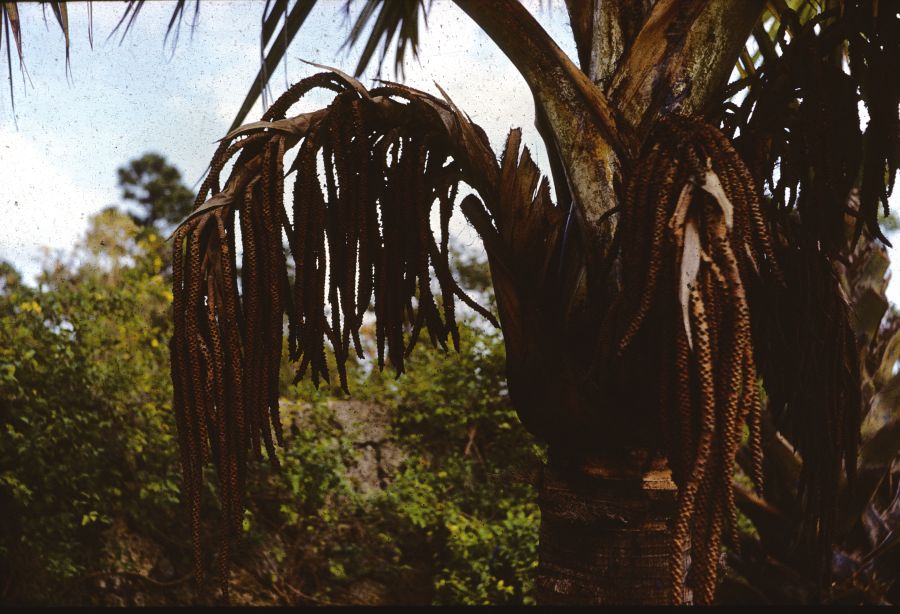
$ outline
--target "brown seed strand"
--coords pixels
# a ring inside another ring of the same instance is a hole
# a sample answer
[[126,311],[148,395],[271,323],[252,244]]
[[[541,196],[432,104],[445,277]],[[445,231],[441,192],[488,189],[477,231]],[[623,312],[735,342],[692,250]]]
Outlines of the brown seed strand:
[[[243,375],[241,365],[240,331],[238,327],[237,310],[238,297],[233,270],[233,256],[230,242],[233,232],[227,233],[222,211],[215,214],[219,239],[224,253],[222,260],[222,279],[225,286],[222,292],[224,307],[224,320],[220,318],[220,323],[225,332],[224,337],[224,353],[223,360],[227,360],[230,370],[223,382],[224,394],[229,403],[228,421],[223,430],[227,434],[228,477],[233,498],[231,524],[237,527],[243,514],[242,487],[242,476],[246,462],[247,436],[245,426],[243,386]],[[228,225],[233,229],[233,216]]]
[[261,458],[258,398],[259,381],[255,371],[260,359],[258,351],[259,333],[259,297],[258,278],[257,233],[253,221],[253,186],[249,184],[244,194],[240,215],[241,232],[243,241],[242,285],[246,332],[245,338],[243,370],[246,384],[244,405],[249,419],[249,438],[252,452],[256,458]]
[[[679,496],[679,508],[673,541],[675,545],[671,559],[671,567],[673,571],[673,595],[680,595],[681,587],[681,579],[684,575],[682,552],[689,533],[689,523],[693,515],[694,505],[698,490],[704,478],[711,453],[715,426],[715,390],[711,365],[711,358],[709,346],[709,332],[702,301],[699,291],[696,287],[691,293],[691,313],[693,318],[696,341],[695,349],[698,361],[698,373],[701,409],[701,432],[692,473]],[[703,549],[692,543],[692,561]]]
[[[373,297],[379,364],[383,367],[386,355],[399,374],[404,369],[403,354],[414,346],[420,328],[426,327],[433,342],[443,346],[448,332],[459,346],[453,299],[458,296],[479,310],[454,282],[449,262],[449,220],[459,181],[468,179],[458,161],[446,152],[457,151],[460,126],[449,126],[435,109],[452,109],[444,102],[402,87],[382,88],[375,99],[358,91],[359,86],[334,73],[323,73],[297,83],[264,114],[263,121],[279,121],[303,94],[318,86],[339,93],[327,110],[297,118],[299,131],[264,129],[220,141],[193,209],[199,208],[210,193],[220,194],[220,173],[237,156],[225,189],[237,196],[233,201],[191,218],[176,231],[173,263],[174,329],[170,347],[175,410],[185,494],[190,514],[194,574],[198,584],[202,581],[200,502],[204,466],[211,458],[218,478],[222,520],[218,565],[223,599],[227,599],[230,558],[243,515],[248,452],[261,459],[263,446],[273,464],[277,464],[274,443],[283,444],[278,406],[284,318],[287,314],[289,359],[299,362],[297,380],[310,371],[314,385],[329,377],[325,343],[331,346],[343,387],[347,388],[346,362],[351,341],[358,356],[364,355],[359,330]],[[299,144],[295,165],[293,218],[284,208],[284,159],[286,150]],[[436,199],[441,204],[440,240],[431,232],[430,215]],[[431,288],[431,275],[436,276],[443,301],[443,320]],[[286,262],[283,232],[293,261],[293,281]],[[475,125],[467,127],[481,138],[486,138]],[[239,222],[241,245],[237,245],[235,224]],[[407,341],[404,336],[410,323],[415,329]],[[325,166],[324,180],[319,179],[319,165]],[[240,274],[236,254],[242,248]]]
[[[692,563],[686,584],[694,590],[696,603],[711,603],[715,595],[719,553],[727,526],[728,540],[735,548],[739,540],[732,475],[744,419],[751,425],[751,439],[760,414],[746,284],[758,272],[777,272],[766,225],[762,223],[757,189],[729,141],[714,127],[688,118],[673,117],[661,121],[627,178],[617,238],[622,240],[623,291],[615,298],[601,326],[601,349],[615,329],[621,332],[615,343],[627,364],[637,356],[656,351],[663,365],[672,364],[678,373],[672,375],[662,366],[657,376],[671,468],[680,490],[671,557],[673,599],[678,602],[684,576],[683,552],[690,538]],[[701,254],[698,272],[690,290],[689,317],[694,347],[691,351],[681,318],[681,304],[673,295],[683,256],[685,219],[698,228]],[[716,174],[733,211],[733,227],[727,228],[722,207],[701,187],[709,170]],[[673,335],[661,334],[650,323],[659,321],[666,304],[677,308],[670,325]],[[603,364],[617,365],[600,350],[597,355]],[[821,491],[811,492],[810,497],[821,497]],[[685,191],[692,181],[693,192]]]

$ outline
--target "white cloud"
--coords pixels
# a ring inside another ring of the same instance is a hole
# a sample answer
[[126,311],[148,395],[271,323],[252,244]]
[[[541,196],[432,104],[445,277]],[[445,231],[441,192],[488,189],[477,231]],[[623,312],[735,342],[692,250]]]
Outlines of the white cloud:
[[[0,209],[3,213],[3,222],[0,226],[0,259],[13,261],[28,279],[38,273],[45,253],[49,250],[65,250],[74,244],[85,231],[89,216],[115,200],[115,191],[84,184],[92,178],[72,176],[60,168],[52,156],[35,145],[34,141],[19,133],[0,129],[0,183],[3,187],[0,193]],[[77,153],[69,159],[79,159]],[[77,172],[77,166],[68,169]]]

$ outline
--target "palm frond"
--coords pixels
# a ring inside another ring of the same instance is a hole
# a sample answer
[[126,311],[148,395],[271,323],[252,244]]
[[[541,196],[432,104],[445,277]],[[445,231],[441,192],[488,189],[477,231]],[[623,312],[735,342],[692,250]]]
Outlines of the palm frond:
[[107,37],[108,41],[124,24],[124,28],[120,40],[120,44],[133,26],[139,13],[143,7],[145,0],[128,0],[125,10],[116,25]]
[[[88,22],[88,38],[91,49],[93,49],[93,5],[92,0],[88,0],[87,4]],[[68,33],[68,28],[66,30]]]
[[[185,12],[186,0],[177,0],[169,21],[164,39],[164,42],[168,41],[170,35],[174,31],[172,46],[173,51],[177,44]],[[192,30],[196,25],[199,14],[200,0],[195,0],[194,5],[191,25]]]
[[[229,130],[235,129],[245,120],[255,102],[263,93],[272,73],[284,56],[289,45],[299,31],[315,4],[317,0],[297,0],[291,10],[287,13],[287,2],[276,2],[271,11],[264,11],[261,51],[265,51],[266,46],[270,40],[274,41],[269,50],[264,56],[259,70],[250,89],[245,97]],[[271,33],[275,31],[281,15],[284,15],[284,23],[277,35],[273,38]]]
[[[803,228],[830,255],[848,252],[843,223],[851,190],[859,187],[858,210],[848,212],[856,216],[855,243],[863,229],[889,245],[878,225],[879,204],[886,214],[900,158],[900,137],[897,130],[900,86],[895,76],[900,68],[900,16],[896,4],[886,6],[867,0],[847,1],[826,10],[825,3],[806,0],[769,2],[753,37],[764,60],[755,72],[746,69],[750,49],[745,49],[738,67],[745,78],[726,91],[728,97],[743,96],[741,104],[724,106],[723,121],[727,132],[737,135],[736,143],[758,178],[766,180],[776,208],[798,210]],[[862,101],[871,120],[861,129],[857,106]]]
[[4,35],[5,35],[8,77],[9,82],[11,103],[14,110],[15,106],[14,92],[12,74],[12,58],[10,42],[10,20],[8,11],[8,7],[5,3],[0,6],[0,44],[2,44]]
[[[395,53],[395,69],[401,73],[407,50],[411,49],[414,56],[417,52],[419,37],[419,17],[425,15],[424,0],[400,0],[389,2],[381,0],[367,0],[349,33],[345,46],[354,46],[360,41],[371,23],[371,28],[355,71],[355,76],[360,76],[370,63],[379,43],[383,46],[379,64],[383,63],[395,37],[397,38]],[[284,56],[288,47],[299,31],[315,4],[317,0],[297,0],[290,9],[288,0],[267,1],[263,14],[261,36],[261,66],[232,123],[230,131],[243,123],[256,100],[262,95],[264,107],[266,89],[270,76]],[[349,15],[350,0],[344,5]],[[277,25],[283,21],[283,25],[276,35]]]
[[70,43],[68,19],[68,9],[65,2],[50,2],[51,8],[64,35],[65,41],[66,69],[68,73],[70,70]]
[[[227,568],[228,543],[240,525],[247,454],[261,455],[262,446],[276,465],[275,445],[281,443],[278,379],[285,316],[289,357],[297,366],[297,379],[309,374],[315,384],[332,377],[326,356],[333,354],[341,386],[347,388],[346,362],[352,353],[364,356],[359,332],[368,309],[373,308],[379,367],[389,362],[400,375],[407,356],[423,334],[436,346],[458,345],[455,302],[459,299],[494,320],[464,293],[452,276],[447,226],[461,180],[496,202],[498,167],[484,134],[448,101],[394,83],[371,90],[337,70],[305,78],[277,100],[259,121],[230,132],[219,145],[191,216],[175,231],[173,277],[175,329],[171,345],[173,378],[186,492],[193,518],[195,573],[199,573],[199,504],[202,465],[211,457],[220,478],[222,503],[223,565]],[[289,108],[314,87],[337,93],[329,107],[286,119]],[[230,176],[223,189],[218,185],[223,166],[236,156]],[[291,212],[285,206],[285,178],[293,175]],[[439,237],[432,232],[430,219],[435,206],[440,220]],[[284,248],[285,239],[294,266],[291,280]],[[294,163],[286,169],[285,154],[295,148]],[[237,251],[243,256],[238,283]],[[227,573],[223,572],[223,590],[227,591]]]
[[[351,30],[345,45],[353,46],[357,44],[371,25],[355,74],[360,75],[370,63],[379,45],[383,47],[379,62],[383,63],[395,39],[395,69],[403,75],[403,65],[408,49],[416,57],[419,40],[419,18],[426,15],[424,0],[400,0],[388,2],[381,0],[367,0]],[[259,70],[241,104],[229,130],[234,129],[243,123],[257,99],[262,95],[266,106],[266,90],[271,74],[284,57],[288,48],[315,5],[317,0],[296,0],[291,7],[288,0],[267,0],[263,10],[261,29],[261,61]],[[0,45],[4,34],[15,39],[20,63],[24,71],[24,60],[17,2],[2,2],[0,6]],[[128,0],[122,15],[109,35],[108,40],[121,31],[120,44],[136,24],[139,15],[145,4],[145,0]],[[168,42],[171,36],[173,51],[176,47],[189,0],[176,0],[166,30],[164,41]],[[61,1],[48,2],[65,37],[66,69],[70,70],[70,39],[67,4]],[[11,44],[7,39],[7,60],[12,102],[15,96],[12,87],[12,57]],[[88,38],[93,47],[92,4],[87,2],[89,19]],[[195,26],[199,14],[200,0],[194,0],[191,27]]]
[[[16,3],[5,3],[5,11],[6,21],[8,26],[7,31],[7,37],[9,37],[10,31],[15,40],[18,55],[20,64],[23,60],[22,39],[21,24],[19,16],[18,7]],[[10,42],[7,39],[7,44]]]
[[[124,41],[125,37],[135,24],[138,16],[145,3],[145,0],[128,0],[125,10],[114,28],[108,36],[107,40],[113,36],[124,25],[120,42]],[[176,0],[172,12],[166,31],[164,41],[169,41],[167,40],[174,30],[173,49],[176,45],[188,0]],[[194,28],[199,13],[200,1],[195,0],[192,24]]]
[[15,105],[12,60],[11,39],[15,40],[16,49],[19,60],[19,65],[24,78],[27,74],[27,70],[25,66],[22,42],[22,32],[18,6],[17,2],[2,2],[0,6],[0,43],[2,45],[4,34],[6,38],[7,71],[9,83],[11,107],[15,110]]
[[[23,74],[27,76],[23,46],[23,37],[19,15],[19,2],[0,2],[0,46],[5,35],[7,39],[6,44],[8,76],[10,83],[10,98],[14,109],[14,93],[12,75],[12,55],[10,38],[15,40],[17,53]],[[65,63],[67,75],[71,72],[71,40],[69,24],[68,3],[61,0],[45,1],[42,6],[49,5],[64,37],[65,45]],[[135,24],[145,0],[128,0],[124,12],[108,37],[109,39],[122,28],[120,43]],[[165,42],[172,34],[172,48],[176,47],[188,0],[176,0],[166,31]],[[89,44],[93,49],[93,3],[89,0],[86,4],[88,16],[88,36]],[[195,26],[199,11],[200,1],[195,0],[191,27]]]
[[[371,29],[354,73],[358,77],[363,73],[369,64],[379,44],[383,45],[378,67],[385,61],[396,34],[397,41],[395,47],[394,70],[402,76],[404,72],[403,64],[408,48],[416,58],[419,41],[419,18],[426,15],[425,0],[397,0],[389,2],[382,0],[367,0],[350,32],[346,45],[355,46],[371,22]],[[350,0],[345,5],[349,13]]]
[[[862,232],[889,245],[879,226],[879,203],[886,209],[898,166],[900,87],[895,76],[900,68],[900,15],[896,8],[878,11],[874,2],[845,2],[826,10],[825,2],[771,2],[754,33],[764,60],[755,73],[727,94],[742,93],[742,101],[724,106],[723,123],[756,179],[766,185],[771,196],[767,212],[775,237],[775,252],[784,270],[785,287],[751,287],[751,302],[759,316],[754,323],[754,339],[774,428],[787,439],[803,460],[797,497],[806,518],[796,555],[825,582],[830,570],[830,543],[836,531],[835,502],[843,472],[851,479],[855,471],[862,408],[858,341],[836,267],[849,256]],[[869,112],[869,124],[861,128],[858,110],[861,102]],[[848,219],[854,220],[848,233]]]

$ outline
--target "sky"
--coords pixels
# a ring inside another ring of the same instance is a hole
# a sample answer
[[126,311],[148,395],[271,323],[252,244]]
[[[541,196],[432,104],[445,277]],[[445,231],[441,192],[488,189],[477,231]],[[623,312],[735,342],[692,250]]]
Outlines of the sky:
[[[93,49],[89,41],[87,4],[70,2],[71,78],[66,77],[64,37],[49,10],[45,22],[41,5],[20,3],[26,76],[14,65],[15,118],[7,83],[0,82],[0,205],[4,220],[0,227],[0,259],[9,260],[31,280],[53,252],[66,252],[84,234],[90,215],[119,200],[115,169],[147,151],[158,151],[180,170],[190,187],[201,177],[215,149],[215,141],[225,135],[260,65],[259,33],[264,1],[203,0],[195,30],[188,26],[193,11],[189,8],[175,50],[163,43],[172,8],[171,2],[147,2],[124,41],[119,33],[108,38],[125,9],[123,3],[93,2]],[[526,84],[510,62],[464,13],[448,0],[435,0],[420,46],[419,59],[407,58],[404,82],[438,95],[435,81],[486,131],[496,152],[500,150],[510,128],[520,126],[538,164],[545,167],[546,156],[533,125],[533,103]],[[269,87],[276,98],[290,84],[321,70],[301,62],[301,58],[353,72],[360,49],[341,49],[352,21],[344,14],[344,0],[324,0],[317,5],[290,46]],[[566,12],[561,2],[526,3],[567,53],[575,54]],[[330,96],[313,97],[297,112],[327,105]],[[381,76],[395,80],[391,55]],[[376,71],[374,65],[361,81],[372,86]],[[255,121],[264,110],[258,102],[247,121]],[[474,234],[456,238],[464,245],[475,241]]]
[[[189,8],[175,49],[163,41],[173,6],[172,2],[146,2],[132,30],[122,39],[120,33],[110,36],[125,8],[122,2],[93,2],[93,48],[88,37],[88,9],[85,3],[70,2],[71,73],[66,75],[64,38],[49,10],[45,20],[41,4],[20,3],[26,76],[13,64],[15,111],[11,105],[8,83],[0,83],[0,253],[31,281],[54,253],[67,253],[85,232],[90,215],[120,201],[115,169],[148,151],[160,152],[181,171],[189,187],[200,179],[219,140],[226,133],[260,65],[259,33],[264,1],[203,0],[195,29],[188,27],[193,11]],[[494,150],[499,152],[510,128],[520,127],[538,165],[548,174],[545,152],[534,127],[533,102],[526,84],[511,63],[466,15],[449,0],[434,0],[420,43],[419,58],[406,58],[404,82],[439,96],[434,81],[487,132]],[[301,59],[334,66],[352,74],[360,49],[342,49],[352,18],[344,15],[344,0],[322,0],[316,5],[269,84],[276,98],[288,85],[320,70],[302,63]],[[570,57],[577,57],[563,0],[526,0],[526,5]],[[462,245],[477,245],[477,237],[458,223],[454,238]],[[329,96],[311,97],[297,112],[326,106]],[[395,79],[392,54],[385,64],[383,78]],[[900,304],[900,282],[887,290],[892,302]],[[259,101],[247,121],[254,121],[264,111]],[[367,85],[373,85],[374,65],[361,80]],[[891,266],[900,276],[900,257]],[[897,193],[891,203],[900,206]]]

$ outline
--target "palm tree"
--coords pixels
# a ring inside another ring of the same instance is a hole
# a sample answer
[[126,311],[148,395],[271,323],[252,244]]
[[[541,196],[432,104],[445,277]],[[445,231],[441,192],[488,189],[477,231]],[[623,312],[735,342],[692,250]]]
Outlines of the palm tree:
[[[460,209],[486,246],[505,344],[510,395],[524,425],[550,448],[540,484],[542,522],[537,583],[541,603],[712,603],[724,542],[737,547],[737,516],[732,478],[739,450],[758,491],[763,489],[763,413],[803,464],[797,486],[807,518],[795,550],[827,579],[837,491],[843,475],[853,480],[860,419],[859,351],[835,269],[862,233],[879,238],[878,205],[886,204],[896,172],[900,58],[900,14],[895,3],[869,1],[639,0],[630,3],[566,0],[579,58],[570,60],[517,0],[455,0],[511,60],[532,89],[537,124],[550,158],[554,196],[513,129],[498,160],[482,130],[441,90],[440,97],[387,81],[371,89],[335,68],[297,82],[255,122],[231,130],[217,148],[192,213],[175,233],[172,368],[185,486],[191,512],[196,578],[203,577],[199,506],[203,465],[213,460],[222,498],[220,573],[226,597],[229,551],[242,517],[247,455],[266,453],[274,464],[281,435],[278,413],[278,368],[285,332],[297,375],[319,381],[336,370],[342,384],[351,349],[362,359],[359,329],[373,308],[378,362],[402,373],[405,358],[425,331],[434,345],[458,344],[454,312],[459,299],[492,320],[453,280],[447,224],[462,188]],[[354,41],[373,23],[357,76],[383,40],[386,52],[397,32],[398,57],[416,45],[423,0],[367,1],[349,38]],[[314,2],[281,0],[266,6],[263,39],[271,40],[281,14],[286,39],[297,33]],[[291,106],[314,87],[336,92],[327,108],[290,116]],[[268,55],[243,112],[249,108],[278,59],[275,50]],[[868,127],[860,129],[859,101],[869,113]],[[230,175],[222,187],[219,176],[233,157]],[[286,182],[292,183],[293,204],[285,206]],[[727,83],[736,66],[741,78]]]

